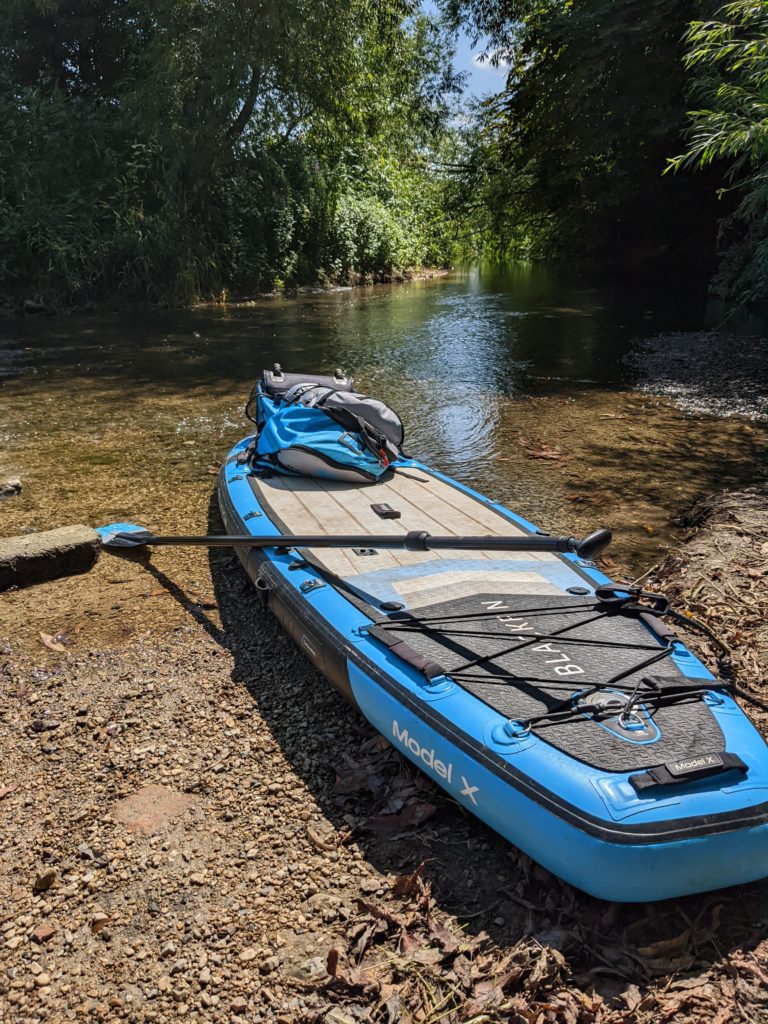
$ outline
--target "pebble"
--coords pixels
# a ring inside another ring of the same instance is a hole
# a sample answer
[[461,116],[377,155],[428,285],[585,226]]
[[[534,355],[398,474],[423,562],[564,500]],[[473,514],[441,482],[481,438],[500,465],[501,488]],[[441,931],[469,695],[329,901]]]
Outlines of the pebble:
[[265,957],[260,963],[259,966],[260,973],[265,975],[273,973],[279,966],[279,958],[273,955]]
[[0,498],[12,497],[22,492],[22,482],[20,478],[16,477],[10,477],[0,482]]
[[38,944],[42,944],[48,941],[56,934],[56,930],[51,924],[46,922],[37,926],[31,935],[32,941]]
[[57,879],[57,872],[53,869],[47,869],[36,876],[33,887],[36,892],[41,892],[46,891],[53,886]]
[[309,982],[321,980],[328,977],[328,973],[326,961],[322,957],[316,956],[308,959],[290,970],[290,975],[300,980]]
[[323,1019],[326,1024],[358,1024],[353,1017],[336,1007],[332,1007],[326,1014]]

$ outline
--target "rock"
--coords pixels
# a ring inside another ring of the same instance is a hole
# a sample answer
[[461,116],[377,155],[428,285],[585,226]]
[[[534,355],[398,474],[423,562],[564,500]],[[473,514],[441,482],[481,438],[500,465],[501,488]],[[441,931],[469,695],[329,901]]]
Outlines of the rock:
[[50,940],[55,935],[56,930],[51,924],[46,922],[39,925],[31,934],[32,941],[38,944],[42,944]]
[[244,963],[250,962],[254,960],[258,957],[259,953],[258,949],[254,947],[249,947],[244,949],[243,949],[239,955],[239,960]]
[[35,892],[41,892],[49,890],[57,880],[57,872],[53,869],[47,869],[36,876],[33,888]]
[[159,833],[173,820],[195,805],[196,801],[194,797],[181,793],[162,785],[148,785],[116,803],[112,808],[112,816],[118,821],[126,825],[130,831],[146,835]]
[[14,496],[22,492],[22,484],[20,479],[16,477],[12,477],[0,482],[0,498],[5,498]]
[[201,872],[196,872],[189,875],[189,884],[197,886],[202,886],[206,884],[205,874]]
[[289,976],[305,982],[311,982],[323,980],[328,977],[328,973],[326,961],[321,957],[315,956],[293,967],[287,972]]
[[23,310],[25,314],[40,314],[48,311],[48,307],[46,307],[45,303],[39,300],[25,299],[23,305]]
[[40,972],[35,978],[35,985],[39,988],[46,987],[50,986],[52,980],[49,974],[45,972]]
[[12,586],[22,586],[54,579],[64,575],[83,573],[92,568],[98,556],[101,544],[100,538],[96,531],[88,527],[79,525],[14,537],[0,538],[0,592]]
[[326,1024],[357,1024],[354,1018],[337,1007],[334,1007],[328,1011],[323,1019]]
[[232,1000],[231,1007],[232,1011],[236,1014],[242,1014],[247,1010],[248,1002],[246,998],[242,996],[239,996]]
[[6,941],[6,947],[14,951],[22,943],[23,939],[21,936],[13,936]]
[[92,914],[90,927],[93,934],[97,934],[109,925],[111,921],[110,915],[101,910],[97,910]]
[[277,956],[272,955],[263,959],[259,965],[259,972],[265,975],[273,973],[279,966],[279,960]]

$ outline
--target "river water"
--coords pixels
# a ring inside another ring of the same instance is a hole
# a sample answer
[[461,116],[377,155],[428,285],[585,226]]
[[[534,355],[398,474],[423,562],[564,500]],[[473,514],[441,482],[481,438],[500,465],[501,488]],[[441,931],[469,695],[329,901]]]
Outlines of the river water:
[[591,286],[541,267],[522,264],[510,267],[473,269],[409,284],[310,293],[224,308],[7,319],[0,327],[0,477],[20,476],[23,494],[0,502],[0,532],[7,534],[76,522],[139,521],[157,532],[206,531],[214,478],[208,470],[248,428],[241,411],[253,381],[263,367],[277,360],[289,371],[330,372],[338,365],[356,376],[359,389],[389,401],[404,417],[409,452],[506,504],[550,530],[578,533],[606,524],[615,530],[614,558],[633,571],[648,568],[676,536],[675,517],[697,498],[723,488],[752,482],[761,471],[767,433],[758,423],[683,413],[668,402],[636,391],[625,360],[634,338],[662,331],[696,329],[702,324],[702,302],[676,294],[664,305],[638,289]]

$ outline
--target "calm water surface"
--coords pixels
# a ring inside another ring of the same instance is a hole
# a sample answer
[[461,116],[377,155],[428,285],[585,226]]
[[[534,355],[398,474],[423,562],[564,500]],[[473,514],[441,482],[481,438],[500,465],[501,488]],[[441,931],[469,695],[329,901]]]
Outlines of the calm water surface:
[[277,360],[289,371],[328,372],[339,366],[354,374],[360,390],[379,395],[402,413],[409,451],[553,530],[577,532],[606,523],[616,530],[615,558],[641,572],[651,565],[674,536],[674,517],[696,497],[756,479],[764,458],[765,431],[757,424],[684,414],[665,401],[635,392],[623,360],[635,337],[701,327],[702,303],[675,295],[664,304],[639,290],[589,287],[542,267],[522,266],[465,271],[430,281],[266,299],[245,307],[49,318],[10,318],[0,325],[0,476],[21,476],[23,495],[0,503],[0,533],[122,518],[140,521],[157,531],[206,529],[213,478],[207,471],[246,430],[241,408],[261,368]]

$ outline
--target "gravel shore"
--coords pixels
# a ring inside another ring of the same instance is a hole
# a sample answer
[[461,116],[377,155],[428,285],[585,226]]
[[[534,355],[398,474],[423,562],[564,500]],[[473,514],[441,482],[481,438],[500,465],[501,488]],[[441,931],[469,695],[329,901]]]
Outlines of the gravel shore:
[[768,420],[768,342],[765,337],[735,335],[711,332],[666,333],[637,341],[626,362],[635,375],[637,390],[668,397],[680,407],[694,413],[710,413],[720,416],[742,416],[755,420]]
[[[102,649],[48,648],[38,657],[8,641],[0,658],[4,695],[0,725],[0,804],[4,835],[0,880],[0,1020],[5,1024],[70,1021],[239,1022],[496,1022],[507,1024],[766,1021],[768,898],[763,884],[658,904],[618,906],[591,899],[557,880],[456,806],[402,759],[322,680],[267,613],[234,558],[228,555],[211,562],[212,592],[174,622]],[[748,524],[727,514],[717,529],[736,527],[730,560],[747,558],[752,600],[765,602],[768,498],[755,497]],[[680,580],[678,599],[707,602],[683,549],[672,575],[663,566],[657,576],[664,586]],[[731,622],[714,601],[704,610],[712,627]],[[738,662],[746,686],[763,663]]]

